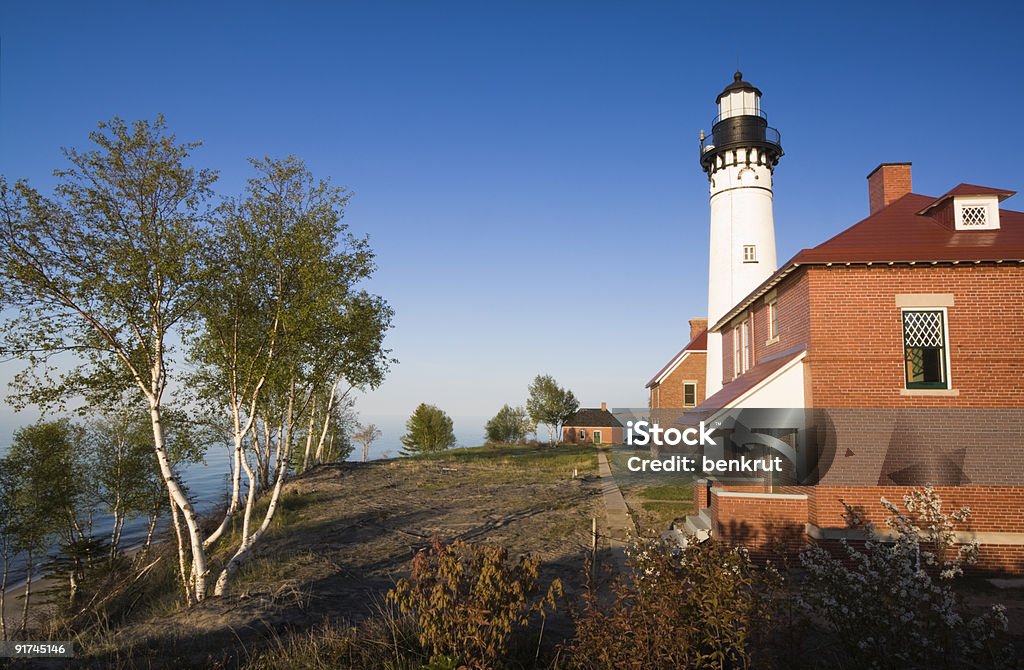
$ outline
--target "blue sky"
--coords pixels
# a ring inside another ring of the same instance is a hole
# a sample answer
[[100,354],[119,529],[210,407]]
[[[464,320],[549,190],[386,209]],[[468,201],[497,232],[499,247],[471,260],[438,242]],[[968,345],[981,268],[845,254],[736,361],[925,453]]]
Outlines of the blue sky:
[[848,3],[518,2],[409,2],[273,3],[2,3],[0,18],[0,173],[48,188],[63,146],[82,146],[97,121],[116,115],[131,119],[164,113],[178,138],[204,140],[196,160],[221,171],[220,192],[236,194],[247,175],[247,156],[295,154],[356,193],[346,217],[354,232],[370,234],[381,268],[369,287],[387,298],[398,312],[388,344],[400,361],[382,388],[359,400],[365,417],[406,417],[419,401],[437,404],[454,416],[465,443],[504,402],[521,403],[534,374],[551,373],[589,405],[644,406],[646,381],[685,341],[688,319],[706,311],[708,184],[697,163],[697,132],[710,126],[716,96],[738,66],[762,90],[770,124],[780,129],[786,153],[775,173],[775,218],[780,261],[867,215],[866,174],[882,161],[914,161],[915,192],[939,194],[961,181],[1024,190],[1024,154],[1021,26],[1024,10],[1013,3]]

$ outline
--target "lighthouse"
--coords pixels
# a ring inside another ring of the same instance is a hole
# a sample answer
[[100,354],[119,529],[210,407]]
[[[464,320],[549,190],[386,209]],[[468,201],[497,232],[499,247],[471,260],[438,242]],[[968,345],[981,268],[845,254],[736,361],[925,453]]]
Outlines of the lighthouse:
[[[777,265],[773,216],[773,171],[783,152],[778,131],[768,126],[767,117],[761,108],[761,91],[744,80],[741,72],[736,72],[733,80],[717,97],[718,114],[713,120],[710,134],[700,134],[700,164],[710,180],[710,231],[708,323],[711,327],[743,298],[775,272]],[[707,341],[706,398],[723,386],[722,333],[709,332]],[[748,328],[743,331],[749,339],[752,331]]]

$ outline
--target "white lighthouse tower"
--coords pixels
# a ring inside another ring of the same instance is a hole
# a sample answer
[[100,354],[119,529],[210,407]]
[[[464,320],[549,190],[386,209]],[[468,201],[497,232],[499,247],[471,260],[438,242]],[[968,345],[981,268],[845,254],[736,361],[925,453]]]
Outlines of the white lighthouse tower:
[[[742,73],[736,72],[733,81],[717,96],[718,112],[709,135],[700,132],[700,162],[710,181],[710,234],[708,322],[711,327],[743,298],[776,271],[777,265],[774,229],[772,178],[774,168],[783,152],[778,131],[769,127],[760,105],[761,91],[742,79]],[[708,332],[707,348],[706,393],[708,398],[723,386],[722,334]]]

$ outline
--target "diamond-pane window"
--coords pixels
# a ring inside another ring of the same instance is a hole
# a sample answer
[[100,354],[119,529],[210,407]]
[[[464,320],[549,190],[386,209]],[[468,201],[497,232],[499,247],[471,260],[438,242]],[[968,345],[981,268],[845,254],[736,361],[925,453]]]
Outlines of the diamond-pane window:
[[920,388],[948,388],[948,378],[946,370],[946,350],[944,314],[941,310],[905,310],[903,314],[903,337],[904,341],[906,385],[907,389]]
[[987,208],[984,206],[964,206],[962,209],[962,225],[965,227],[983,227],[987,225]]

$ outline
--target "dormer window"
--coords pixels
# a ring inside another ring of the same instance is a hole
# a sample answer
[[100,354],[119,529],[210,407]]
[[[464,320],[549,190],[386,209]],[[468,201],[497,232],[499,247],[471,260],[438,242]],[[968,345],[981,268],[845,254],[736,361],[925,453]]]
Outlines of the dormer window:
[[947,228],[959,231],[998,230],[1000,226],[1000,215],[999,204],[1003,200],[1015,194],[1011,191],[968,184],[960,184],[930,203],[916,214],[931,217],[937,223]]
[[986,213],[988,208],[978,205],[973,205],[969,206],[963,206],[961,216],[963,227],[984,227],[987,222]]
[[998,198],[994,196],[973,196],[971,197],[954,197],[953,201],[954,213],[955,230],[991,230],[999,228],[999,221]]

